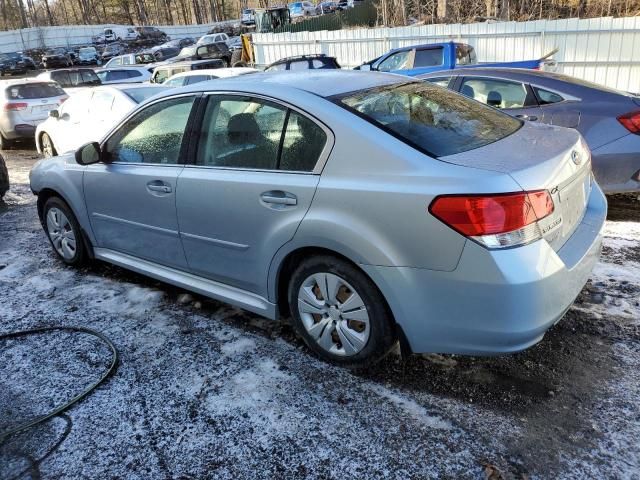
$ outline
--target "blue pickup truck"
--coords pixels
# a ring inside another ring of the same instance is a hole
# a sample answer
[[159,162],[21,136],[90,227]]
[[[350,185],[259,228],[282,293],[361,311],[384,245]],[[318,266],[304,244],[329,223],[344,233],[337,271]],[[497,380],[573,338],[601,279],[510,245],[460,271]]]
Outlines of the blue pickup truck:
[[404,47],[392,50],[377,58],[355,68],[359,70],[367,70],[396,73],[411,76],[429,73],[441,70],[448,70],[456,68],[485,67],[500,67],[534,69],[539,69],[547,57],[536,60],[498,63],[477,63],[474,47],[466,44],[453,42],[445,42]]

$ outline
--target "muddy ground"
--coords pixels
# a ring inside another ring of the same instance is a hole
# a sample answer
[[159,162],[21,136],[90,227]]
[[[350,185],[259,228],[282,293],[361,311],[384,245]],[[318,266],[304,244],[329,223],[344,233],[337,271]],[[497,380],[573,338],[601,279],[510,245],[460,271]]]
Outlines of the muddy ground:
[[[640,203],[634,195],[611,196],[602,260],[567,316],[535,347],[516,355],[488,358],[439,355],[390,356],[375,368],[356,373],[330,366],[313,357],[290,328],[99,262],[82,270],[69,269],[55,259],[37,219],[35,201],[28,188],[28,170],[38,157],[32,150],[6,152],[13,187],[0,208],[0,334],[45,325],[77,325],[93,328],[109,336],[121,353],[117,372],[92,394],[63,415],[0,443],[0,478],[438,478],[640,478]],[[111,354],[97,339],[82,334],[54,333],[0,342],[0,433],[59,405],[93,382],[109,364]]]

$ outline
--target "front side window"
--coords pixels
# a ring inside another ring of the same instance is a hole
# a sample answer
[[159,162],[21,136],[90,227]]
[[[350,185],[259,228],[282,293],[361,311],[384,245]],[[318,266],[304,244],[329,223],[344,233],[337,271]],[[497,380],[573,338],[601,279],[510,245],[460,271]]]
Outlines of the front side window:
[[312,171],[326,143],[326,135],[322,129],[311,120],[286,107],[268,101],[245,97],[229,97],[210,98],[205,112],[195,164],[205,166],[270,170]]
[[334,102],[422,152],[435,157],[450,155],[481,147],[510,135],[519,129],[523,122],[442,88],[423,82],[411,82],[367,89],[342,95],[331,97]]
[[165,82],[170,75],[169,74],[168,70],[164,69],[160,69],[155,72],[153,77],[154,83],[158,83],[160,84]]
[[463,81],[461,92],[467,96],[495,108],[507,109],[510,108],[523,108],[532,104],[528,100],[527,90],[524,84],[516,82],[490,79],[480,79],[468,78]]
[[440,48],[436,48],[424,49],[416,50],[415,55],[414,63],[413,67],[424,67],[439,66],[443,64],[443,50],[440,46]]
[[397,70],[407,69],[411,68],[410,64],[410,60],[412,51],[404,51],[393,54],[381,62],[378,67],[378,71],[387,72]]
[[107,141],[106,150],[107,161],[114,162],[164,164],[179,164],[180,151],[185,131],[195,97],[190,96],[171,99],[156,103],[139,112],[130,119]]

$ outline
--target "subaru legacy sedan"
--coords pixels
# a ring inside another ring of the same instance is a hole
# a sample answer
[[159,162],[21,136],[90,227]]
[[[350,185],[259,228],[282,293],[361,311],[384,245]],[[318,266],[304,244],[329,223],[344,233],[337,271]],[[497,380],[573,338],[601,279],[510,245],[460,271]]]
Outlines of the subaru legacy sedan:
[[497,354],[522,350],[541,340],[545,332],[563,316],[586,282],[599,254],[607,201],[592,176],[589,150],[577,131],[524,122],[458,94],[427,83],[389,74],[336,71],[260,74],[205,82],[164,92],[139,106],[99,142],[83,145],[76,153],[39,161],[31,171],[31,188],[38,196],[38,213],[56,254],[70,266],[94,257],[274,319],[291,316],[301,337],[320,357],[348,367],[369,364],[383,357],[398,341],[413,352]]

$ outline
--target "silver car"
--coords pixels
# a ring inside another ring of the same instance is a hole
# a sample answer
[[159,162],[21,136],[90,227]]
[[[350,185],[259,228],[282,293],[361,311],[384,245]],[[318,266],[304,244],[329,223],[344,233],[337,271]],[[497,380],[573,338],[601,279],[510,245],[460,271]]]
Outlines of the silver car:
[[274,319],[290,316],[304,341],[323,358],[350,367],[379,360],[398,340],[414,352],[494,354],[523,350],[541,340],[546,330],[562,318],[585,283],[599,255],[607,201],[592,176],[589,150],[576,130],[526,123],[440,87],[390,74],[337,71],[258,74],[206,82],[164,92],[138,107],[99,143],[88,144],[72,154],[40,161],[31,171],[31,188],[38,196],[38,214],[56,253],[66,264],[77,265],[90,258],[101,259]]
[[0,150],[4,150],[12,147],[16,139],[33,138],[37,125],[47,119],[50,111],[56,109],[69,97],[60,86],[53,82],[34,80],[22,79],[16,80],[0,81]]
[[472,68],[436,72],[418,77],[457,91],[471,98],[500,109],[509,114],[525,120],[550,124],[576,129],[583,135],[592,152],[593,169],[596,179],[606,193],[635,192],[640,191],[640,95],[615,90],[566,75],[523,69],[491,68]]

